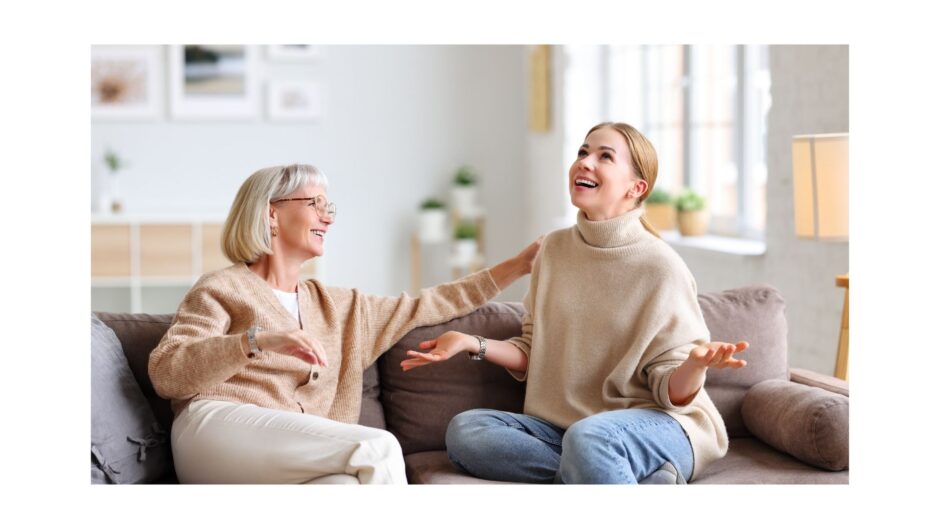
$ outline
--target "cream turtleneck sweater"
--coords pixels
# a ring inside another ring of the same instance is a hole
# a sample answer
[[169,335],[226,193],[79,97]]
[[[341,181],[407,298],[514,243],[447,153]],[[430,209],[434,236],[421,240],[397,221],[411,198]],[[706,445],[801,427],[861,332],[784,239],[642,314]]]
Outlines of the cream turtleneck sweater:
[[624,409],[659,409],[676,418],[690,439],[695,460],[693,477],[727,452],[728,438],[722,418],[703,388],[687,406],[673,406],[668,394],[669,378],[694,347],[709,342],[709,335],[697,299],[696,284],[686,265],[670,246],[646,230],[641,223],[642,206],[616,218],[603,221],[590,221],[579,211],[576,226],[550,233],[543,241],[524,303],[527,313],[523,323],[523,336],[509,340],[529,357],[527,373],[513,375],[527,382],[524,412],[565,428],[581,419],[605,411]]

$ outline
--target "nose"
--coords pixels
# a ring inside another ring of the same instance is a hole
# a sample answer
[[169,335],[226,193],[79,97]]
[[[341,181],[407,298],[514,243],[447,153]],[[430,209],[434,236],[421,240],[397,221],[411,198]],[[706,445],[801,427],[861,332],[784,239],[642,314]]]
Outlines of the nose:
[[577,164],[578,168],[588,169],[592,169],[594,164],[594,159],[592,155],[587,155],[580,159]]

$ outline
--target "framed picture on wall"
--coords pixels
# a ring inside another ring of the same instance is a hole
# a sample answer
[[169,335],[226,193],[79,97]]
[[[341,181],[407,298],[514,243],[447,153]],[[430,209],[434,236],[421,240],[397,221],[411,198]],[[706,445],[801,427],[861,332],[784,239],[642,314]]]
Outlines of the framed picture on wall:
[[111,47],[93,46],[91,51],[90,76],[91,98],[91,118],[96,119],[156,119],[163,113],[163,76],[160,46],[133,46]]
[[279,81],[270,81],[268,88],[267,106],[269,119],[279,121],[307,121],[319,119],[321,112],[321,94],[319,82],[313,81]]
[[269,59],[277,61],[282,60],[301,60],[305,61],[319,59],[322,53],[322,46],[318,45],[300,44],[290,44],[286,45],[271,45],[267,46],[267,54]]
[[257,47],[240,45],[171,45],[169,49],[170,93],[171,115],[178,119],[250,119],[259,117],[260,109],[258,58]]

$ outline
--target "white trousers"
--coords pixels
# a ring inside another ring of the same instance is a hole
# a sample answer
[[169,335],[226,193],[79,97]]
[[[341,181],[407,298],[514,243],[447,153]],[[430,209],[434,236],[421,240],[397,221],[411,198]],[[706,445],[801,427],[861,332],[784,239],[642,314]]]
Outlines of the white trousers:
[[200,400],[189,404],[173,422],[171,443],[176,471],[180,483],[250,483],[255,484],[284,483],[407,484],[401,447],[394,436],[385,430],[343,423],[320,417],[222,401]]

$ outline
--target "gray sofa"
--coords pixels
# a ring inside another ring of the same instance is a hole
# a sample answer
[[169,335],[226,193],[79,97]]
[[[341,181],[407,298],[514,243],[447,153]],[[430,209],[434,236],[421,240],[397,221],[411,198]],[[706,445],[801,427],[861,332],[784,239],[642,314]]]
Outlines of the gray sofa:
[[[749,361],[745,369],[709,371],[706,388],[722,415],[731,438],[728,455],[705,470],[691,484],[810,483],[815,484],[848,483],[848,386],[844,381],[808,371],[788,368],[785,305],[781,294],[771,286],[759,285],[698,296],[713,340],[748,340],[751,346],[742,357]],[[523,309],[520,303],[491,302],[471,314],[437,326],[418,328],[407,334],[365,373],[361,424],[389,430],[398,438],[403,450],[410,484],[492,483],[461,473],[448,462],[443,437],[451,417],[466,409],[490,408],[521,412],[525,386],[500,368],[486,362],[471,362],[464,354],[449,361],[405,373],[398,367],[408,349],[449,329],[501,339],[520,334]],[[92,481],[100,483],[176,483],[167,437],[173,419],[169,403],[156,395],[147,375],[147,358],[169,326],[173,315],[94,313],[92,320]],[[125,381],[117,385],[119,356],[117,349],[126,357]],[[102,336],[109,333],[114,330],[109,356],[102,356]]]

